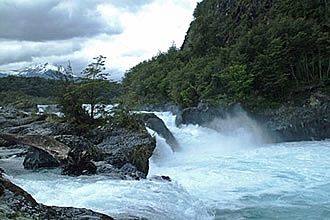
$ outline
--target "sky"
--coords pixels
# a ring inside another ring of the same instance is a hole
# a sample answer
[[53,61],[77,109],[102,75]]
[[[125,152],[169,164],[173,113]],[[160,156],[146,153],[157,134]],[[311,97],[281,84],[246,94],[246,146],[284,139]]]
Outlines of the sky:
[[107,70],[113,79],[120,79],[125,72],[140,62],[151,58],[160,52],[165,52],[174,43],[180,48],[190,23],[193,19],[192,15],[195,7],[200,0],[0,0],[0,70],[7,70],[18,69],[36,63],[49,63],[66,66],[70,59],[75,74],[79,74],[87,65],[93,61],[93,57],[100,55],[107,56],[106,63]]

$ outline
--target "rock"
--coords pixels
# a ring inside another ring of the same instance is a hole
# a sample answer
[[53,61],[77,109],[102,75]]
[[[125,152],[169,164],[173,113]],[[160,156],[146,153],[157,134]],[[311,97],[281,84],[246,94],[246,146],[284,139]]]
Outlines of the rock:
[[0,137],[0,147],[7,147],[14,144],[15,143],[11,143],[11,142],[4,139]]
[[67,163],[64,167],[63,172],[63,174],[68,175],[78,176],[81,175],[86,175],[95,174],[97,169],[96,165],[91,161],[93,157],[92,153],[89,150],[91,149],[80,147],[76,147],[71,150],[68,154],[68,159]]
[[10,126],[3,129],[1,130],[5,133],[20,135],[33,135],[52,136],[59,135],[69,133],[70,129],[71,129],[69,125],[64,123],[53,122],[49,122],[42,120],[40,121],[35,121],[27,124],[15,126]]
[[86,150],[90,156],[92,160],[97,161],[103,160],[103,156],[102,152],[98,149],[96,145],[94,145],[91,141],[84,137],[73,135],[57,135],[59,136],[55,136],[54,139],[68,146],[71,150],[77,148]]
[[172,182],[171,178],[168,176],[160,175],[162,176],[153,176],[149,179],[152,180],[165,181]]
[[166,140],[166,143],[170,145],[173,151],[177,151],[179,149],[179,145],[176,139],[171,132],[167,127],[163,121],[153,113],[141,113],[139,115],[141,119],[145,124],[145,125],[151,129],[156,132]]
[[276,139],[277,142],[288,141],[297,141],[320,140],[330,138],[330,103],[327,102],[322,104],[299,106],[282,106],[281,108],[262,111],[255,114],[255,118],[263,125],[264,129],[268,130]]
[[26,156],[23,162],[23,165],[25,169],[31,169],[33,170],[41,168],[52,168],[60,166],[60,165],[59,161],[55,159],[55,158],[44,151],[41,150],[36,148],[31,147],[26,155]]
[[108,163],[112,165],[116,168],[121,169],[125,164],[129,163],[136,167],[138,171],[143,172],[143,178],[146,178],[149,168],[149,158],[151,157],[156,145],[155,139],[151,137],[149,133],[145,129],[136,131],[130,130],[116,126],[109,125],[105,127],[96,129],[91,133],[95,134],[95,140],[103,140],[96,145],[103,153],[105,156],[104,160]]
[[[35,199],[29,194],[19,187],[12,183],[7,179],[0,175],[0,219],[66,219],[81,220],[85,219],[106,220],[112,220],[113,218],[104,214],[98,213],[88,209],[80,208],[64,207],[46,206],[42,204],[37,203]],[[20,217],[16,218],[18,213]]]
[[53,138],[58,141],[66,145],[72,149],[68,153],[67,158],[67,162],[64,167],[63,174],[76,176],[81,175],[90,175],[96,173],[97,168],[93,161],[98,161],[102,159],[103,155],[101,151],[92,143],[87,139],[83,137],[72,135],[61,135]]
[[117,168],[114,166],[105,161],[101,161],[103,162],[96,162],[97,170],[97,174],[105,175],[110,178],[112,179],[129,180],[139,180],[145,178],[145,174],[141,172],[133,165],[129,163],[124,164],[121,168]]
[[120,170],[125,176],[127,176],[131,177],[136,180],[138,180],[142,178],[145,178],[146,176],[143,172],[139,171],[135,166],[129,163],[127,163],[121,167]]
[[226,106],[218,105],[200,105],[194,108],[188,108],[181,111],[176,118],[176,122],[178,125],[183,124],[196,124],[219,130],[219,128],[212,127],[212,123],[211,122],[218,118],[234,117],[239,116],[241,112],[246,112],[247,116],[257,123],[262,129],[265,135],[269,136],[269,139],[275,142],[292,141],[323,140],[322,139],[330,138],[330,102],[328,101],[326,96],[316,95],[317,98],[312,98],[312,102],[310,99],[308,105],[298,106],[285,105],[276,109],[246,111],[238,104]]
[[[63,174],[71,175],[92,174],[110,171],[112,175],[125,179],[128,175],[130,179],[146,178],[149,167],[149,160],[156,145],[155,141],[146,130],[143,123],[137,120],[135,124],[139,126],[126,127],[115,122],[89,130],[82,130],[66,123],[54,123],[41,120],[34,121],[32,120],[27,123],[9,123],[9,127],[0,127],[0,141],[7,145],[18,144],[27,145],[34,148],[27,154],[24,164],[25,168],[34,169],[45,167],[54,167],[61,166],[63,169]],[[95,162],[103,160],[114,168],[110,170],[106,167],[103,169],[97,166]],[[7,122],[9,117],[4,117],[0,111],[0,121],[2,116]],[[14,114],[10,114],[14,121]]]
[[197,107],[188,108],[184,109],[180,112],[178,114],[176,118],[176,125],[179,126],[182,124],[192,124],[199,125],[203,126],[213,121],[214,119],[219,118],[233,117],[243,111],[244,111],[239,103],[235,103],[237,104],[227,105],[217,105],[205,104],[201,104]]

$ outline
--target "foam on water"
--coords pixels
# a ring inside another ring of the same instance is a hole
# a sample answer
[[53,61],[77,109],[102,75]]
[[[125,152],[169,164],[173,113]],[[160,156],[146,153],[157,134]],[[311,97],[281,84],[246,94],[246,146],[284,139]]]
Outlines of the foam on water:
[[[240,118],[220,120],[214,126],[217,130],[191,125],[176,127],[174,121],[174,116],[169,113],[157,113],[165,122],[179,142],[180,150],[174,153],[166,143],[164,139],[153,133],[157,140],[157,147],[150,161],[150,171],[148,176],[159,175],[167,175],[171,177],[172,182],[152,180],[134,181],[122,181],[110,180],[103,176],[75,177],[60,176],[57,170],[50,172],[26,172],[22,174],[14,168],[21,169],[21,163],[16,159],[0,160],[0,167],[10,168],[13,181],[20,185],[29,192],[40,202],[51,205],[85,207],[119,217],[125,214],[144,217],[151,219],[278,219],[330,219],[330,142],[304,142],[273,144],[265,144],[264,134],[260,130],[255,123],[244,116]],[[225,131],[218,128],[229,125]]]
[[[191,125],[183,126],[179,128],[173,127],[173,118],[167,113],[158,113],[159,117],[163,118],[179,141],[182,151],[172,155],[167,154],[162,156],[155,154],[152,158],[151,174],[161,174],[170,176],[177,181],[194,196],[201,199],[208,207],[217,211],[216,218],[223,219],[306,219],[321,219],[325,217],[330,218],[330,142],[304,142],[273,144],[265,144],[260,140],[267,140],[259,135],[264,135],[255,125],[253,121],[243,120],[234,123],[230,122],[231,125],[235,124],[231,134],[214,132],[214,130]],[[158,141],[158,148],[167,148],[166,143]],[[243,123],[253,123],[254,129],[245,129],[251,126]],[[222,125],[226,123],[225,119],[221,121]]]
[[13,159],[0,160],[0,166],[5,168],[6,171],[11,174],[10,179],[17,184],[21,186],[35,197],[37,201],[47,205],[66,206],[71,206],[91,209],[97,211],[108,214],[114,217],[120,217],[125,219],[129,216],[145,217],[149,219],[179,219],[192,219],[211,219],[211,211],[207,209],[200,200],[190,195],[181,185],[176,182],[171,182],[156,180],[155,179],[136,181],[111,180],[104,176],[92,176],[70,177],[60,175],[59,170],[55,169],[51,171],[33,172],[22,172],[22,159]]

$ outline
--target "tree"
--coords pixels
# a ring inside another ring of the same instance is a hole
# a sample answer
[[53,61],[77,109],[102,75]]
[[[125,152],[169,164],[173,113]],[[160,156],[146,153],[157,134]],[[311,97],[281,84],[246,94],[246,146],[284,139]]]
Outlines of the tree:
[[104,80],[107,78],[108,74],[103,72],[105,70],[105,66],[104,68],[106,57],[104,56],[100,55],[97,57],[92,58],[95,60],[95,61],[87,66],[83,72],[82,72],[85,78],[92,80],[94,80],[99,79]]
[[[66,86],[62,95],[61,94],[60,103],[66,116],[70,119],[78,123],[86,122],[89,118],[91,122],[95,119],[96,106],[102,101],[102,97],[110,88],[111,81],[105,80],[109,74],[104,73],[105,68],[104,66],[106,57],[101,55],[92,59],[96,60],[87,66],[85,70],[82,73],[84,77],[82,81],[74,81]],[[86,111],[83,107],[82,104],[86,104],[90,106],[90,114],[88,115]],[[72,68],[67,68],[66,71],[72,75]]]
[[106,57],[101,55],[92,59],[96,60],[95,61],[87,66],[87,67],[83,72],[83,74],[86,78],[84,83],[82,84],[81,91],[84,96],[86,102],[90,107],[90,116],[93,121],[94,118],[96,109],[95,107],[98,102],[103,91],[107,89],[107,85],[109,84],[106,80],[108,76],[108,74],[103,72],[105,69],[104,64],[105,66],[105,61]]

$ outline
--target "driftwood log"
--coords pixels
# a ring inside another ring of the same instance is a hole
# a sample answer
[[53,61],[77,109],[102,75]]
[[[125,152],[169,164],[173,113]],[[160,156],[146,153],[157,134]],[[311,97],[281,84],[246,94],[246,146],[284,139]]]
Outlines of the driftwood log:
[[27,145],[42,151],[49,154],[50,155],[60,163],[60,164],[67,160],[68,154],[70,150],[70,148],[66,145],[56,140],[52,137],[37,135],[26,135],[22,136],[18,135],[2,133],[1,135],[0,133],[0,138],[1,138],[7,141],[12,144],[22,144]]

